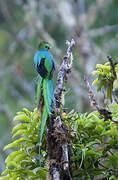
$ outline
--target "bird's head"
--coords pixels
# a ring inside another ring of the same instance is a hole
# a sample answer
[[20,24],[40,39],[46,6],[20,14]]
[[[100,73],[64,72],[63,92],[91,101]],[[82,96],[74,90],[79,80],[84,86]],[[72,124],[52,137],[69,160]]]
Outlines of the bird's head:
[[43,41],[41,42],[40,42],[38,47],[40,51],[41,50],[47,50],[48,51],[49,50],[51,46],[48,42],[44,41]]

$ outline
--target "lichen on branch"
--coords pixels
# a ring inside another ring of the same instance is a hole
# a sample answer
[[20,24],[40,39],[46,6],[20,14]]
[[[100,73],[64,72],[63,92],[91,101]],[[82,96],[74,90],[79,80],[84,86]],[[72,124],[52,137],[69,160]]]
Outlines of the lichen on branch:
[[[73,56],[72,55],[72,49],[75,45],[75,42],[73,38],[71,41],[72,42],[67,41],[68,47],[66,55],[63,57],[63,60],[61,65],[60,68],[58,75],[57,80],[55,91],[56,92],[54,92],[57,104],[58,109],[59,108],[61,104],[61,96],[63,92],[64,90],[65,92],[65,88],[63,87],[63,83],[66,79],[67,80],[68,75],[71,71],[72,65]],[[71,58],[71,60],[69,63],[69,58]]]
[[[48,136],[48,145],[50,154],[49,161],[49,168],[50,174],[54,180],[55,175],[58,174],[58,179],[64,179],[64,178],[72,180],[70,179],[72,179],[70,171],[69,158],[69,153],[68,146],[70,133],[69,132],[64,126],[63,122],[61,118],[60,109],[61,103],[62,105],[61,98],[61,97],[65,89],[63,86],[63,82],[66,81],[67,81],[68,75],[71,71],[72,67],[73,56],[72,55],[72,48],[74,47],[75,43],[75,42],[72,38],[71,42],[68,41],[66,42],[68,46],[67,52],[65,56],[63,58],[62,64],[61,64],[58,75],[57,80],[55,91],[56,104],[57,109],[55,110],[56,116],[56,117],[53,121],[53,125],[52,134],[49,129]],[[69,60],[70,58],[70,62]],[[53,142],[52,140],[53,138]],[[61,168],[61,172],[60,170]]]

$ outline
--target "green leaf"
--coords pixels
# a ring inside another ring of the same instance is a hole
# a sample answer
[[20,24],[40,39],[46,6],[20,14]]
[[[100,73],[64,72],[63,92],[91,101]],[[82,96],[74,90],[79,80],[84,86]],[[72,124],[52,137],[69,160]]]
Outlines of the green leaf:
[[87,144],[86,146],[87,148],[92,146],[96,144],[100,144],[100,142],[98,141],[92,141],[88,143]]
[[22,153],[18,155],[14,158],[14,162],[18,163],[22,161],[23,161],[23,160],[28,158],[28,154],[27,154],[24,152],[22,152]]
[[103,131],[104,129],[105,128],[101,125],[96,125],[95,130],[99,132],[99,133]]
[[34,169],[33,168],[33,172],[36,174],[39,173],[44,179],[47,173],[48,172],[46,167],[44,168],[38,167]]
[[86,150],[86,155],[96,155],[96,152],[92,150],[88,150],[87,152]]
[[24,157],[28,155],[23,151],[16,151],[11,153],[10,153],[6,159],[5,162],[6,164],[10,162],[10,161],[14,161],[15,162],[16,161],[17,163],[17,158],[18,158],[20,154],[21,157],[21,154],[23,158]]
[[105,80],[99,80],[98,83],[97,87],[97,91],[101,91],[102,86],[104,86],[106,82]]
[[85,169],[86,168],[90,167],[90,163],[87,159],[87,162],[85,159],[84,164]]
[[97,78],[92,82],[92,86],[98,83],[98,78]]
[[16,116],[14,117],[13,121],[21,121],[30,122],[30,118],[23,112],[18,112]]
[[110,127],[111,128],[110,133],[113,137],[114,136],[118,135],[118,131],[115,123],[111,122]]
[[28,123],[21,123],[17,124],[14,128],[13,126],[12,132],[13,132],[23,129],[27,129]]
[[19,139],[14,141],[14,142],[11,143],[4,147],[4,150],[9,149],[7,148],[18,147],[19,143],[20,143],[24,142],[28,140],[26,137],[23,137]]
[[1,177],[0,176],[0,180],[11,180],[11,177],[10,179],[9,175]]
[[19,130],[12,136],[15,137],[19,135],[23,135],[21,136],[28,135],[31,133],[27,131],[29,130],[22,129],[20,130]]
[[28,109],[24,108],[22,109],[26,112],[27,116],[31,117],[31,113]]
[[14,166],[15,168],[19,168],[18,167],[17,163],[13,161],[9,161],[6,165],[7,168],[11,166]]
[[80,160],[81,158],[81,156],[79,155],[75,155],[77,156],[72,156],[71,158],[71,162],[72,161]]
[[89,148],[84,148],[82,149],[82,153],[83,161],[85,159],[86,153],[88,149]]
[[9,174],[10,170],[11,169],[6,168],[5,171],[2,172],[1,175]]
[[114,175],[110,177],[109,180],[118,180]]
[[31,117],[34,121],[37,120],[39,121],[40,120],[40,116],[38,112],[37,107],[31,115]]
[[113,165],[116,169],[117,165],[117,160],[115,156],[114,155],[110,155],[109,157],[108,155],[108,159],[111,161],[109,161],[111,165]]

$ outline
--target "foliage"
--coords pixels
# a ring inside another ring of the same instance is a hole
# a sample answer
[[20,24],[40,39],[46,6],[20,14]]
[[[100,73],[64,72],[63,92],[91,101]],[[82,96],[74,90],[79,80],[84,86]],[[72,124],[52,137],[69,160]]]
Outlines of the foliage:
[[[118,134],[117,125],[113,122],[111,120],[105,121],[103,117],[96,111],[89,113],[81,114],[73,110],[67,114],[62,112],[62,118],[65,125],[68,129],[72,130],[72,137],[70,141],[70,147],[71,151],[70,156],[73,179],[77,178],[86,179],[90,179],[99,178],[100,174],[102,177],[102,179],[114,179],[114,180],[118,178],[118,169],[117,171],[118,163],[118,151],[117,153],[118,145]],[[13,133],[13,137],[19,137],[10,144],[6,145],[4,149],[18,147],[10,154],[9,154],[5,161],[6,165],[6,170],[1,175],[8,174],[0,178],[2,180],[6,179],[10,179],[10,180],[18,178],[21,179],[35,179],[37,178],[46,179],[47,170],[46,163],[48,157],[46,151],[47,151],[46,142],[46,130],[43,139],[43,145],[41,149],[42,151],[42,163],[40,168],[38,158],[38,148],[40,129],[41,124],[39,120],[40,118],[39,114],[36,109],[32,112],[31,112],[24,108],[24,112],[20,112],[15,116],[14,121],[19,123],[14,127],[12,131]],[[115,104],[109,108],[111,108],[112,116],[114,120],[118,121],[118,105]]]
[[[99,179],[99,176],[102,175],[102,179],[117,179],[118,177],[118,151],[117,153],[118,145],[118,134],[117,125],[113,122],[109,120],[108,121],[104,121],[104,120],[97,111],[94,111],[90,113],[80,114],[76,112],[74,114],[73,112],[68,114],[65,120],[67,125],[68,122],[70,124],[69,125],[73,127],[75,134],[73,138],[71,140],[72,145],[71,164],[72,168],[73,176],[78,178],[81,179]],[[112,114],[114,119],[118,121],[118,105],[116,104],[111,108]]]
[[[36,108],[33,112],[31,112],[24,108],[24,112],[18,112],[16,116],[14,118],[14,122],[18,121],[17,125],[13,128],[12,132],[13,134],[13,138],[18,137],[14,141],[6,146],[5,146],[4,150],[8,149],[9,148],[15,148],[13,152],[9,154],[5,161],[6,165],[6,169],[2,174],[2,175],[6,174],[8,175],[0,178],[1,179],[10,179],[10,180],[19,178],[19,180],[22,179],[32,179],[36,178],[45,179],[47,173],[47,169],[46,165],[44,161],[47,155],[45,151],[42,151],[42,164],[43,165],[39,166],[38,155],[38,147],[40,130],[41,126],[39,113],[38,113]],[[45,146],[45,141],[43,141],[44,145],[42,146]]]
[[[106,91],[107,97],[107,98],[111,100],[112,103],[112,95],[113,85],[115,78],[111,69],[110,63],[108,61],[107,63],[103,64],[105,65],[99,64],[96,65],[96,70],[92,72],[93,75],[97,75],[97,78],[93,81],[92,85],[97,84],[97,91],[101,91],[102,87],[104,87]],[[117,74],[118,72],[118,66],[117,64],[115,68],[116,72]]]

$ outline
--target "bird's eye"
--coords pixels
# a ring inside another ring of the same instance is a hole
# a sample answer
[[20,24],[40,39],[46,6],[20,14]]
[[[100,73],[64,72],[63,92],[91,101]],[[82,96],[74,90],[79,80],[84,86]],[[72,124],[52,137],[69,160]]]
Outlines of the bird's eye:
[[46,45],[45,48],[49,49],[48,45],[47,47]]

